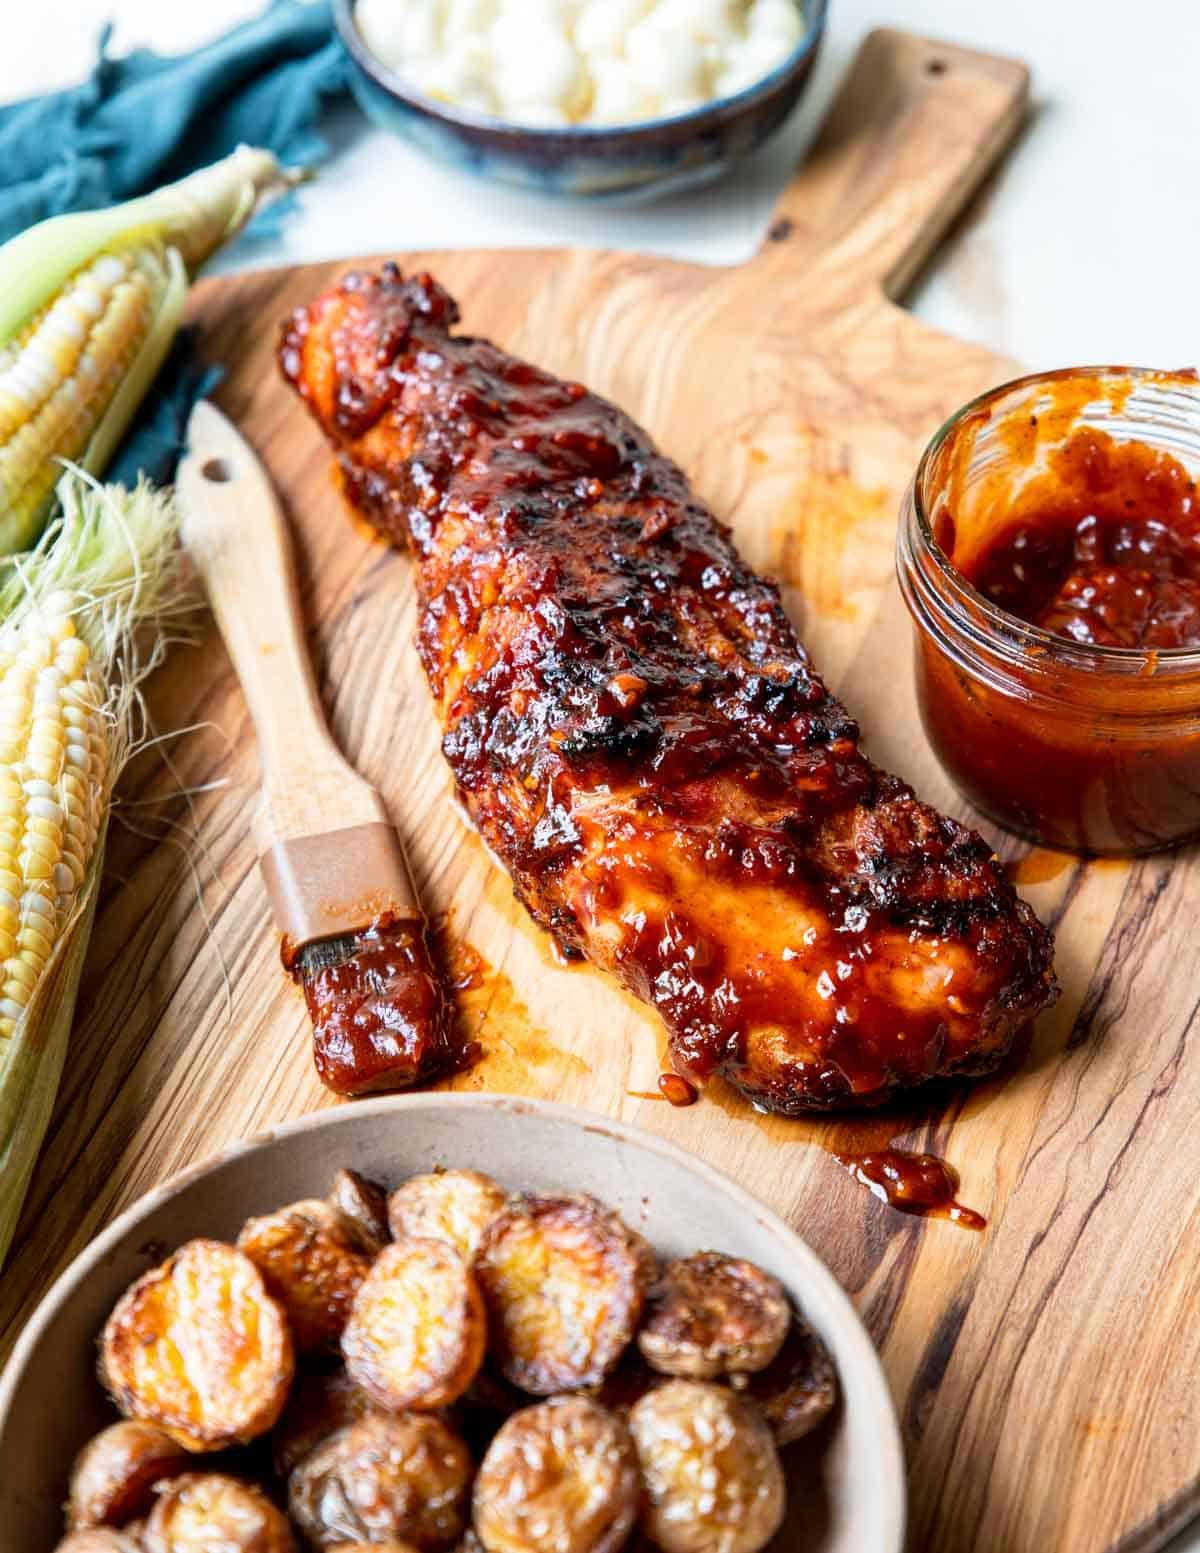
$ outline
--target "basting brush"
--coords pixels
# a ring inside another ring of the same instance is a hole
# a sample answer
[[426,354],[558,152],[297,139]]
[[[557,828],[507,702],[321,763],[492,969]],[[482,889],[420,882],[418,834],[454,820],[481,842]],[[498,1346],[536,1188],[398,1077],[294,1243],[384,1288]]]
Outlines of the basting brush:
[[344,759],[328,730],[304,641],[294,564],[284,515],[269,477],[253,449],[223,414],[206,402],[191,412],[188,451],[176,477],[184,543],[199,573],[248,704],[259,747],[262,791],[253,826],[261,870],[282,942],[284,964],[303,989],[313,1026],[315,1063],[322,1082],[340,1094],[357,1094],[408,1087],[443,1070],[451,1061],[447,1002],[430,957],[425,919],[402,846],[378,792]]

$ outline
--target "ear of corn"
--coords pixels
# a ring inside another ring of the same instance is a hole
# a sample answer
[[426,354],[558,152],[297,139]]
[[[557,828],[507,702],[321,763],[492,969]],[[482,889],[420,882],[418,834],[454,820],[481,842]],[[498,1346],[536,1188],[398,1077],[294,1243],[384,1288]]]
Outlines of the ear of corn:
[[110,762],[110,730],[101,715],[103,689],[72,617],[74,595],[60,591],[44,600],[41,620],[4,634],[0,654],[0,1041],[12,1035],[74,906],[95,847]]
[[179,606],[177,523],[171,497],[143,485],[132,493],[99,487],[79,474],[68,474],[61,487],[63,510],[34,553],[17,561],[0,592],[0,959],[0,1262],[10,1241],[61,1074],[101,868],[106,819],[113,783],[135,737],[140,683],[160,660],[165,645],[162,628]]
[[77,462],[90,473],[101,474],[167,354],[184,312],[189,273],[244,224],[262,198],[288,181],[271,153],[244,147],[227,159],[146,197],[106,211],[67,215],[40,224],[0,247],[0,556],[24,549],[34,541],[51,513],[62,460]]
[[246,222],[262,198],[290,181],[269,152],[242,148],[231,157],[154,194],[107,211],[65,216],[41,224],[0,247],[0,559],[0,769],[0,1263],[6,1254],[60,1080],[98,888],[112,785],[135,737],[141,682],[162,657],[164,624],[178,604],[177,524],[171,498],[142,484],[132,493],[95,484],[164,360],[182,316],[191,271]]
[[187,276],[176,250],[143,249],[101,256],[71,279],[50,305],[0,357],[0,554],[24,550],[36,539],[53,504],[54,489],[62,473],[60,459],[73,460],[92,473],[102,472],[171,345],[182,315],[187,293]]
[[77,913],[53,948],[16,1031],[0,1043],[0,1268],[5,1260],[52,1112],[68,1049],[78,991],[102,872],[104,836],[101,832],[78,901]]
[[155,243],[176,248],[190,273],[240,230],[265,196],[295,181],[295,175],[284,173],[270,151],[243,146],[225,159],[148,195],[105,210],[52,217],[13,238],[0,249],[0,346],[10,340],[54,297],[70,277],[103,252]]

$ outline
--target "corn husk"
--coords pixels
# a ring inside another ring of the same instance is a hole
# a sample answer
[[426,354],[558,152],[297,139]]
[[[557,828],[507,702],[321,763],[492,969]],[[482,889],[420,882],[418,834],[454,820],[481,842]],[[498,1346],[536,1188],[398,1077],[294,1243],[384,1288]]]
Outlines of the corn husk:
[[75,914],[57,944],[16,1034],[12,1038],[9,1060],[0,1064],[0,1267],[5,1260],[50,1119],[65,1062],[74,1019],[77,993],[87,951],[103,867],[107,823],[96,845]]
[[296,177],[284,171],[270,151],[243,146],[225,159],[149,194],[104,210],[71,213],[46,219],[0,246],[0,345],[10,339],[57,293],[69,276],[101,252],[148,243],[176,249],[189,275],[244,226],[264,198],[287,187]]
[[59,487],[61,514],[47,531],[37,550],[17,560],[0,590],[0,614],[6,630],[20,629],[25,618],[35,624],[41,601],[68,588],[79,600],[73,615],[77,632],[87,643],[105,688],[104,713],[110,729],[110,754],[103,797],[106,814],[72,910],[13,1035],[0,1042],[0,1263],[7,1254],[33,1168],[49,1122],[68,1049],[76,999],[101,880],[109,801],[114,781],[142,735],[143,720],[140,686],[165,653],[170,624],[185,604],[178,562],[178,525],[172,496],[142,484],[134,491],[101,487],[78,471],[69,473]]

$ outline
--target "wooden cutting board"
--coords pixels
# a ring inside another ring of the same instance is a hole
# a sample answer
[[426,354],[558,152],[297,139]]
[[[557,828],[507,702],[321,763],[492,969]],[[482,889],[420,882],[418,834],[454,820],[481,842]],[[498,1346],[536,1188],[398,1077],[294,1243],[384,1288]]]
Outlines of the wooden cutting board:
[[[651,1099],[664,1051],[657,1022],[590,968],[562,968],[449,803],[450,782],[413,647],[414,603],[409,565],[346,520],[317,433],[274,372],[276,325],[344,268],[328,265],[218,279],[197,288],[194,311],[208,353],[229,372],[218,398],[264,455],[294,518],[314,651],[334,726],[346,751],[385,794],[460,965],[468,943],[491,967],[463,992],[462,1020],[484,1045],[482,1065],[452,1082],[558,1098],[632,1120],[706,1155],[783,1212],[831,1263],[878,1339],[901,1415],[911,1469],[913,1548],[921,1553],[1113,1553],[1148,1548],[1196,1504],[1200,1266],[1193,1250],[1200,1182],[1190,1144],[1200,1092],[1200,1044],[1186,1041],[1198,1014],[1197,854],[1090,865],[1036,855],[1022,865],[1030,898],[1056,929],[1064,997],[1005,1080],[960,1087],[868,1126],[764,1120],[719,1091],[687,1111]],[[761,253],[742,269],[717,270],[624,254],[580,251],[426,254],[402,262],[431,268],[461,301],[467,327],[620,401],[685,468],[752,561],[786,583],[786,603],[818,663],[861,721],[869,750],[943,808],[964,812],[920,733],[909,677],[909,628],[892,579],[897,504],[926,438],[963,401],[1012,372],[1011,364],[920,325],[892,302],[1017,128],[1028,84],[1021,65],[883,31],[868,39],[814,151],[783,199]],[[210,623],[154,684],[154,725],[172,736],[140,758],[124,783],[69,1068],[0,1298],[0,1335],[7,1344],[55,1272],[117,1211],[164,1175],[285,1118],[333,1102],[313,1078],[304,1005],[283,976],[249,837],[257,764],[245,707]],[[900,1215],[866,1195],[827,1152],[893,1137],[947,1154],[962,1172],[962,1198],[990,1219],[985,1233]],[[1006,859],[1026,850],[997,836]]]

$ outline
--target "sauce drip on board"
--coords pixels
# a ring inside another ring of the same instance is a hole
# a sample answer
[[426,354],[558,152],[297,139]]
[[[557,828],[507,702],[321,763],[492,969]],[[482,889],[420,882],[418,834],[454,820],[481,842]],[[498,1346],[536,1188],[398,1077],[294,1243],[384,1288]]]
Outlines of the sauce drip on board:
[[658,1079],[658,1088],[662,1097],[675,1107],[684,1108],[695,1104],[699,1096],[698,1091],[692,1083],[681,1075],[671,1072],[663,1072]]
[[1056,879],[1077,864],[1077,860],[1070,854],[1048,849],[1033,848],[1026,854],[1005,864],[1007,874],[1016,887],[1043,884]]
[[1077,642],[1109,647],[1165,649],[1200,646],[1200,496],[1186,468],[1172,455],[1140,442],[1119,442],[1096,428],[1082,427],[1048,455],[1046,472],[1015,500],[1006,527],[994,533],[961,570],[987,598],[1027,622]]
[[979,1231],[986,1227],[986,1218],[958,1202],[959,1177],[954,1168],[939,1156],[889,1147],[860,1154],[835,1154],[835,1158],[868,1190],[895,1209],[912,1215],[944,1217],[966,1228]]
[[[997,1073],[978,1086],[952,1081],[935,1084],[903,1103],[870,1116],[812,1118],[807,1126],[778,1118],[759,1108],[751,1108],[719,1079],[692,1095],[741,1120],[753,1118],[767,1130],[774,1144],[781,1147],[793,1143],[821,1148],[879,1201],[907,1215],[944,1219],[965,1229],[982,1230],[988,1222],[984,1216],[958,1201],[959,1173],[949,1161],[929,1150],[901,1146],[916,1133],[944,1132],[969,1097],[972,1102],[999,1088],[1025,1060],[1032,1037],[1031,1024],[1019,1031],[1012,1049]],[[626,1090],[628,1098],[662,1103],[668,1097],[660,1090]]]
[[283,957],[286,969],[303,988],[313,1030],[315,1067],[323,1083],[338,1094],[355,1095],[406,1088],[438,1075],[460,1060],[449,1035],[446,1001],[431,959],[423,925],[410,920],[394,921],[385,918],[356,935],[344,958],[312,970],[306,966],[306,953],[285,944]]

